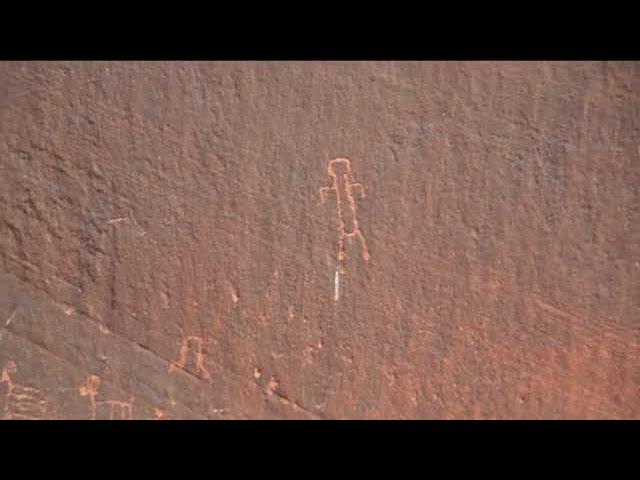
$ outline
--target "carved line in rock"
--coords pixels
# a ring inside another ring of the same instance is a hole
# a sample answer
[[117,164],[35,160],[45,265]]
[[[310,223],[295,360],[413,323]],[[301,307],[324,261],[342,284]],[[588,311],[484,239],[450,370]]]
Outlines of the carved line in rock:
[[[196,371],[197,374],[201,374],[204,379],[209,380],[212,378],[209,372],[204,365],[203,342],[202,338],[195,336],[188,336],[183,339],[180,349],[179,358],[168,366],[168,373],[176,372],[178,369],[185,370],[190,351],[193,351],[195,355]],[[190,344],[194,347],[191,349],[189,348]]]
[[[360,200],[366,198],[364,187],[359,183],[354,181],[350,161],[345,158],[335,158],[329,161],[327,168],[328,173],[332,180],[332,185],[320,188],[321,203],[324,203],[326,193],[332,191],[336,194],[336,212],[338,223],[339,238],[338,243],[338,265],[335,278],[335,301],[339,299],[340,273],[345,274],[344,262],[346,261],[345,238],[350,239],[357,238],[360,243],[362,257],[365,262],[369,260],[370,256],[365,239],[358,224],[357,209],[353,191],[358,190]],[[197,372],[207,379],[212,379],[204,364],[204,357],[202,349],[203,339],[193,336],[185,338],[182,342],[178,360],[171,362],[168,369],[169,373],[174,372],[180,369],[185,370],[190,352],[194,353]],[[129,402],[112,400],[102,401],[95,401],[99,387],[88,380],[86,386],[81,387],[81,395],[91,397],[93,418],[96,414],[96,406],[105,405],[109,407],[111,418],[118,414],[122,417],[132,417],[133,396]],[[6,367],[2,374],[2,382],[6,381],[14,389],[9,373],[5,373]],[[117,223],[126,219],[126,217],[113,219],[107,223]],[[155,416],[161,416],[165,413],[158,409]],[[237,295],[232,293],[234,304],[238,301]],[[29,389],[34,393],[38,389]]]
[[4,366],[0,376],[0,384],[4,383],[6,387],[5,402],[2,417],[4,419],[42,419],[46,418],[47,404],[47,400],[41,397],[40,391],[36,388],[21,385],[14,382],[12,377],[17,373],[17,366],[14,361],[10,360]]
[[334,301],[339,300],[340,274],[346,274],[344,263],[346,259],[345,239],[357,239],[360,244],[361,255],[365,263],[369,261],[370,255],[365,238],[359,226],[356,203],[353,192],[357,189],[360,199],[366,198],[365,190],[361,183],[354,181],[350,160],[342,157],[335,157],[328,162],[327,171],[332,180],[330,186],[324,186],[319,189],[321,203],[324,204],[327,192],[334,192],[336,200],[336,214],[338,226],[338,239],[337,254],[338,262],[334,282]]
[[86,384],[80,386],[79,391],[80,395],[84,397],[89,397],[89,401],[91,406],[91,419],[96,421],[98,413],[98,408],[104,406],[106,407],[108,414],[108,420],[118,419],[123,420],[131,420],[133,417],[133,405],[135,398],[133,395],[127,400],[114,400],[112,399],[100,401],[96,400],[101,382],[100,376],[92,374],[87,377]]
[[[9,360],[4,366],[0,375],[0,384],[6,385],[6,390],[2,415],[2,419],[41,419],[47,417],[47,400],[42,397],[39,389],[18,384],[13,379],[18,370],[15,361]],[[136,397],[132,396],[127,400],[97,400],[100,383],[100,378],[96,375],[88,375],[85,385],[80,386],[80,395],[89,397],[91,408],[91,418],[96,419],[99,415],[98,410],[105,407],[104,415],[110,419],[133,419],[133,404]],[[195,356],[195,362],[197,370],[204,378],[212,379],[204,364],[203,340],[196,336],[188,336],[183,339],[178,360],[169,364],[169,372],[184,370],[191,351]],[[561,317],[582,328],[589,330],[593,329],[588,322],[582,322],[579,317],[563,308],[546,302],[539,296],[535,294],[530,294],[525,299],[546,314]],[[275,389],[277,382],[270,381],[267,389],[269,393],[274,393],[282,402],[295,409],[304,411],[312,416],[316,415],[293,401],[278,394]],[[604,335],[626,342],[629,342],[611,327],[616,323],[611,319],[599,319],[599,326],[604,327]],[[155,417],[159,419],[167,418],[165,411],[155,408]],[[216,410],[217,414],[224,410]]]

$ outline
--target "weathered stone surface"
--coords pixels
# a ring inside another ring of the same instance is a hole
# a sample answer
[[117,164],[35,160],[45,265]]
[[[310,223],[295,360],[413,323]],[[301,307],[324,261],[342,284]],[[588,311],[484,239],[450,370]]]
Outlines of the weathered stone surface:
[[0,406],[4,418],[639,418],[639,302],[640,66],[636,63],[395,63],[391,62],[211,63],[0,63],[0,369]]

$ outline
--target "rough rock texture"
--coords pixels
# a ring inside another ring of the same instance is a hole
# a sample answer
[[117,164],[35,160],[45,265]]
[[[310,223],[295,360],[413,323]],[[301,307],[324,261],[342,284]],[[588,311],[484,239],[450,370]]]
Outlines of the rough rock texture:
[[639,305],[640,63],[281,62],[141,63],[118,62],[4,63],[0,72],[0,414],[12,418],[640,418]]

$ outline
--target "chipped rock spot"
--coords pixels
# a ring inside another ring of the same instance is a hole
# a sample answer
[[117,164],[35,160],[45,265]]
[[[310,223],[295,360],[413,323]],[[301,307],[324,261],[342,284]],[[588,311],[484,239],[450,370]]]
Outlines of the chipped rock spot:
[[239,302],[239,294],[235,287],[231,286],[230,285],[229,289],[231,297],[233,303],[236,304]]
[[262,377],[262,373],[259,368],[254,368],[254,370],[253,375],[255,379],[258,379]]
[[279,381],[274,377],[271,377],[267,384],[267,389],[268,393],[273,394],[276,390],[279,385]]
[[161,291],[160,294],[163,304],[164,308],[168,308],[169,306],[169,297],[166,293]]
[[158,408],[154,408],[154,418],[158,420],[163,420],[167,418],[166,412]]
[[311,346],[306,346],[303,352],[303,365],[308,365],[312,363],[313,363],[313,358],[314,348]]
[[5,323],[5,327],[7,327],[10,325],[14,318],[17,312],[17,307],[13,312],[8,318]]

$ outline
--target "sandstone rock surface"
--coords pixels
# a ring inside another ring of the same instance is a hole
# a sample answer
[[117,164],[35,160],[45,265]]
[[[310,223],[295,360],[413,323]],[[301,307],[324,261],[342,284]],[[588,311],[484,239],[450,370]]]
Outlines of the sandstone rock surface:
[[323,418],[640,418],[639,306],[640,64],[629,62],[238,62],[5,62],[0,64],[0,410],[2,418],[162,419]]

